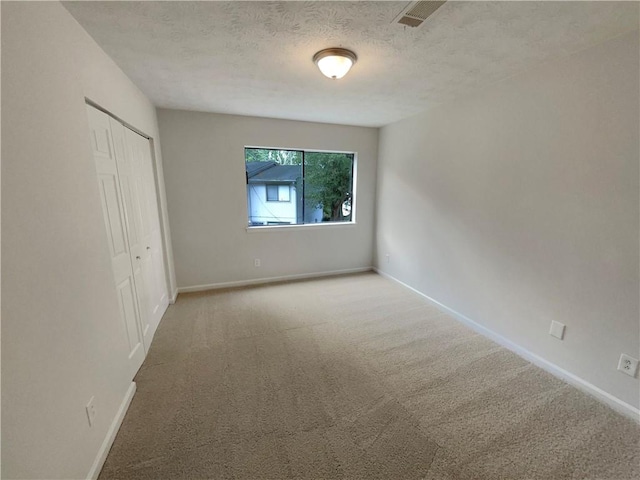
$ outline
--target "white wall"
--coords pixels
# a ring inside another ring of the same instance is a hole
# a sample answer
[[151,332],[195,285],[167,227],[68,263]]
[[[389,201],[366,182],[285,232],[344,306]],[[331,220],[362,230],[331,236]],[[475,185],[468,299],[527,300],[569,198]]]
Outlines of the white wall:
[[[160,109],[158,115],[164,162],[166,187],[178,286],[185,287],[368,267],[372,266],[374,198],[378,129]],[[245,181],[244,146],[329,150],[357,152],[357,225],[328,225],[247,231],[247,199]],[[254,267],[254,257],[262,260],[260,269]]]
[[[104,53],[58,2],[2,2],[2,343],[2,478],[86,478],[131,381],[126,366],[127,349],[126,334],[119,315],[91,150],[85,101],[87,97],[158,140],[155,108]],[[93,428],[88,427],[84,405],[94,395],[97,415]]]
[[[387,273],[532,352],[638,408],[640,382],[615,370],[621,352],[639,357],[639,52],[637,31],[558,61],[549,63],[469,97],[381,129],[378,179],[376,264]],[[564,342],[547,334],[552,319],[568,325]]]

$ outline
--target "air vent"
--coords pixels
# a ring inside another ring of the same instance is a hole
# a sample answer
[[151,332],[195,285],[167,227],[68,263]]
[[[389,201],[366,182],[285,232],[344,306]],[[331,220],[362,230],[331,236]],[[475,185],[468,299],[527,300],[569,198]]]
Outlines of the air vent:
[[418,27],[422,25],[426,19],[430,16],[441,6],[446,2],[444,1],[422,1],[412,2],[395,18],[393,23],[397,23],[403,25],[411,27]]

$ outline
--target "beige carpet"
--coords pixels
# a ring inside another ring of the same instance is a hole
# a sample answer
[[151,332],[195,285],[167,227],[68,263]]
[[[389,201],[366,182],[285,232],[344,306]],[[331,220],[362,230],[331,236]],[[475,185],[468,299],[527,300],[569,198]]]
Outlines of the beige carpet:
[[136,379],[138,389],[103,469],[100,479],[236,478],[384,479],[640,479],[639,426],[450,318],[413,293],[373,273],[364,274],[241,289],[181,295],[165,315],[148,356]]

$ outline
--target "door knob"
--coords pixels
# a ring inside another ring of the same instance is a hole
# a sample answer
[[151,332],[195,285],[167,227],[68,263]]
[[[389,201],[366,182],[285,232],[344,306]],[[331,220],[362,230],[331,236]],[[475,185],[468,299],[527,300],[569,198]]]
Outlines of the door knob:
[[136,256],[136,259],[140,260],[142,258],[140,256]]
[[150,250],[150,246],[147,246],[146,249],[149,250]]

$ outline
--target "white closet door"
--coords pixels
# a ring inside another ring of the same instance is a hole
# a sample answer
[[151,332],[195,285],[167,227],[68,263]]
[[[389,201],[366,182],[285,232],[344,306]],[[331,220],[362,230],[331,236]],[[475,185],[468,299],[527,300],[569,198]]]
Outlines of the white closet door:
[[145,199],[145,191],[144,178],[142,172],[142,156],[140,152],[138,139],[139,135],[127,128],[123,127],[123,131],[131,173],[130,181],[131,189],[136,194],[136,220],[135,224],[136,232],[136,258],[139,268],[136,277],[136,283],[139,287],[139,303],[141,312],[142,330],[145,345],[149,348],[156,327],[152,325],[150,288],[152,284],[150,277],[151,266],[150,261],[151,256],[146,231],[149,229],[145,226],[149,223],[149,216]]
[[149,241],[147,248],[151,253],[152,272],[151,273],[152,283],[149,287],[152,321],[155,326],[159,323],[169,304],[169,299],[164,265],[162,235],[160,224],[157,193],[150,140],[139,136],[141,153],[143,160],[143,174],[145,189],[145,198],[149,215],[149,231],[147,237]]
[[126,214],[118,174],[117,150],[122,151],[122,144],[117,147],[113,140],[111,120],[109,116],[87,105],[93,154],[97,172],[97,177],[110,253],[113,273],[118,297],[123,333],[126,337],[130,370],[132,380],[144,360],[145,356],[139,313],[135,280],[129,245]]
[[149,302],[149,296],[145,270],[149,268],[145,264],[148,256],[143,231],[143,225],[146,220],[147,214],[145,209],[144,194],[140,184],[141,180],[138,163],[139,156],[135,150],[132,151],[128,134],[130,130],[126,128],[117,120],[110,118],[114,143],[122,148],[116,148],[119,179],[124,202],[128,229],[128,238],[130,249],[139,310],[140,323],[145,350],[149,350],[153,335],[153,331],[150,327]]
[[[145,340],[152,337],[168,305],[168,298],[166,287],[158,211],[156,201],[156,190],[149,140],[130,130],[125,128],[126,142],[132,164],[136,187],[139,197],[141,220],[139,234],[141,240],[140,247],[140,252],[142,271],[142,280],[145,290],[143,322],[143,331]],[[141,299],[141,310],[143,304]]]

